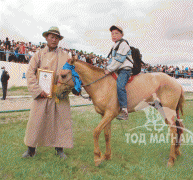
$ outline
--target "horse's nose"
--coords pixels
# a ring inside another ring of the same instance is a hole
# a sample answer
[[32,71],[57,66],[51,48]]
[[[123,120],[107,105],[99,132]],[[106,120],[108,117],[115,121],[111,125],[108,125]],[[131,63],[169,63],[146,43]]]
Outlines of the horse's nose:
[[65,78],[67,76],[65,75],[61,75],[62,78]]

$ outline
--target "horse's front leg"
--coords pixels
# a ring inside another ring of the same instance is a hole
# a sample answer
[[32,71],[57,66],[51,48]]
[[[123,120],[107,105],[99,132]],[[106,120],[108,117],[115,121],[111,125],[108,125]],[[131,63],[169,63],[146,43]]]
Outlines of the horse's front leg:
[[104,155],[105,160],[110,160],[111,158],[111,147],[110,143],[111,135],[111,121],[109,124],[108,123],[104,129],[104,132],[106,144],[106,151]]
[[[101,152],[99,146],[99,141],[98,143],[99,137],[99,136],[101,132],[104,128],[107,130],[105,130],[107,134],[108,135],[104,138],[109,141],[106,141],[107,144],[106,145],[107,149],[106,154],[110,155],[109,154],[110,146],[110,139],[108,133],[109,135],[109,129],[108,129],[111,124],[109,123],[113,120],[114,116],[111,113],[107,113],[103,116],[102,120],[94,130],[93,137],[94,135],[94,156],[95,166],[97,166],[101,164],[105,159],[103,155],[101,159]],[[107,152],[108,150],[108,154]]]
[[94,138],[94,158],[95,164],[97,167],[96,162],[100,159],[101,155],[101,152],[99,146],[99,141],[98,143],[99,136],[101,132],[102,131],[99,131],[98,125],[94,130],[93,136]]

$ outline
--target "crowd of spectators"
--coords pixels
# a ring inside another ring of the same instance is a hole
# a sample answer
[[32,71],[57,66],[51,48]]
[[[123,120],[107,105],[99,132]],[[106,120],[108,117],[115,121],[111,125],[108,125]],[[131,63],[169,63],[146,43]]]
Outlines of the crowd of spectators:
[[181,69],[177,66],[175,66],[171,65],[173,66],[161,65],[151,66],[150,64],[146,64],[142,66],[142,71],[143,73],[154,72],[163,72],[171,76],[177,78],[175,79],[180,78],[193,78],[193,68],[187,67],[182,67],[182,69]]
[[40,46],[42,45],[32,45],[32,43],[31,42],[27,43],[23,42],[15,42],[14,40],[10,41],[9,40],[7,37],[5,42],[0,40],[0,59],[1,61],[5,61],[21,63],[29,63],[30,59],[35,52],[42,47]]
[[[0,61],[5,61],[19,63],[28,63],[35,52],[45,47],[45,43],[40,43],[39,45],[35,45],[30,42],[29,43],[21,42],[15,42],[14,40],[10,41],[9,40],[7,37],[5,42],[0,40]],[[106,65],[106,61],[102,56],[96,55],[93,53],[88,53],[81,51],[80,51],[73,49],[69,49],[63,48],[65,52],[66,50],[70,55],[75,54],[77,55],[79,59],[86,62],[102,68]]]
[[[39,43],[39,45],[35,45],[30,42],[29,43],[21,42],[15,42],[14,40],[10,41],[7,37],[5,42],[0,40],[0,61],[5,61],[21,63],[29,63],[30,59],[36,51],[37,51],[45,47],[45,43]],[[149,64],[144,64],[146,65],[142,65],[142,73],[153,72],[163,72],[173,77],[178,78],[182,77],[183,78],[193,78],[193,67],[192,69],[187,67],[181,69],[180,70],[178,66],[172,66],[162,65],[152,66]],[[104,68],[107,66],[108,60],[100,55],[100,56],[93,53],[88,53],[81,51],[80,51],[73,49],[69,49],[63,48],[65,52],[66,50],[70,55],[75,54],[78,56],[78,59],[91,64],[97,67]],[[5,55],[8,54],[7,56]]]

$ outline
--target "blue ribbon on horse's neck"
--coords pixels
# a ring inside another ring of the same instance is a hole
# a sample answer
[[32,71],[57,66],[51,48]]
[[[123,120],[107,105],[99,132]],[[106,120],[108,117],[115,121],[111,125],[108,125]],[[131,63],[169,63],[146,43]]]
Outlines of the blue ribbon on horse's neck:
[[82,83],[77,72],[73,69],[75,69],[75,66],[74,65],[70,65],[67,61],[63,67],[63,69],[70,70],[71,70],[73,79],[74,85],[75,90],[80,94],[81,90],[81,85]]

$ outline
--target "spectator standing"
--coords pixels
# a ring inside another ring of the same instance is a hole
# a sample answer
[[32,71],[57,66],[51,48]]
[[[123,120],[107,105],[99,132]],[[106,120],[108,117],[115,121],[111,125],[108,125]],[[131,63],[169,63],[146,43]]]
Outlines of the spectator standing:
[[32,45],[30,41],[28,47],[31,48],[32,48]]
[[4,51],[3,46],[0,46],[0,61],[5,61],[6,60],[5,57],[6,59]]
[[142,73],[146,73],[146,70],[144,65],[142,65],[141,71]]
[[30,59],[30,56],[28,48],[26,48],[25,57],[25,63],[29,63]]
[[26,61],[25,56],[25,50],[26,48],[24,42],[21,42],[21,45],[19,49],[19,62],[24,63]]
[[98,56],[94,55],[93,60],[93,65],[96,65],[97,57]]
[[34,51],[33,53],[32,48],[30,48],[28,52],[29,56],[29,61],[34,54]]
[[98,62],[97,67],[104,69],[102,68],[104,68],[102,62],[103,61],[99,61],[99,64]]
[[148,64],[147,70],[150,74],[152,71],[152,67],[149,65]]
[[8,50],[9,51],[11,47],[11,44],[8,38],[9,37],[6,37],[5,48],[6,52]]
[[81,53],[80,52],[76,53],[78,54],[78,58],[80,61],[81,57]]
[[86,58],[86,62],[90,64],[93,64],[92,60],[93,56],[92,54],[87,54]]
[[12,44],[11,45],[13,49],[16,45],[15,41],[13,39],[12,41]]
[[9,57],[9,53],[11,46],[11,44],[7,36],[6,39],[6,40],[4,44],[5,46],[6,62],[7,60],[8,62]]
[[84,54],[82,54],[80,60],[81,60],[85,62],[86,62],[86,59]]
[[9,78],[10,78],[8,73],[5,69],[5,67],[3,67],[1,68],[3,72],[2,71],[1,79],[3,94],[3,98],[2,96],[1,100],[5,100],[6,99],[7,89],[8,82]]
[[16,44],[16,47],[20,47],[19,40]]
[[193,68],[190,69],[191,75],[192,80],[193,78]]
[[15,51],[16,62],[18,62],[19,56],[19,47],[17,47],[16,46]]
[[175,69],[175,78],[178,79],[179,72],[179,68],[177,66]]

